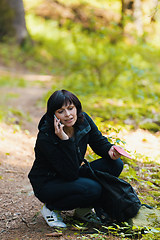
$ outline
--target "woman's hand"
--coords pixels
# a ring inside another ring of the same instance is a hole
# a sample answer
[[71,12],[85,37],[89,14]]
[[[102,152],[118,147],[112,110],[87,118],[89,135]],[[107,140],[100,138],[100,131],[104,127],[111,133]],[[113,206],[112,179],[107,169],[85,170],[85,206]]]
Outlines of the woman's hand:
[[54,123],[55,133],[61,140],[65,140],[69,139],[69,136],[65,133],[63,129],[64,125],[60,123],[60,120],[57,120],[54,116]]
[[121,153],[120,155],[117,150],[112,146],[108,152],[108,153],[111,158],[111,159],[116,160],[121,157]]

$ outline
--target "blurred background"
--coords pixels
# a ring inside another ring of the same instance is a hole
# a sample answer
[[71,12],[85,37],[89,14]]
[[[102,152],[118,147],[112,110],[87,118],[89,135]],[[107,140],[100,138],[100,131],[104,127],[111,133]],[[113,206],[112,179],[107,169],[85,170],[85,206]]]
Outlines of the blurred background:
[[[57,1],[51,0],[1,0],[0,19],[0,86],[8,85],[10,87],[18,85],[26,86],[26,79],[36,81],[42,80],[41,83],[48,80],[50,83],[50,90],[43,98],[44,104],[50,93],[59,88],[64,88],[72,91],[79,96],[83,104],[84,109],[94,116],[98,118],[99,123],[106,121],[111,124],[125,126],[127,125],[129,129],[135,129],[138,127],[155,132],[160,131],[160,113],[159,109],[160,97],[160,48],[159,44],[160,40],[160,2],[157,0],[95,0],[91,1],[71,0],[66,1],[62,0]],[[0,109],[0,119],[8,119],[6,106],[4,114],[4,109]]]

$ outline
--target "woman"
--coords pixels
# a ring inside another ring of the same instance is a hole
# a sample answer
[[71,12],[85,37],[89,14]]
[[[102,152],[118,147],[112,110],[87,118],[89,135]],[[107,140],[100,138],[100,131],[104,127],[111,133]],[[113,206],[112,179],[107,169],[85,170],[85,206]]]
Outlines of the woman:
[[43,216],[50,227],[67,227],[61,216],[61,211],[75,209],[75,216],[83,220],[100,224],[100,222],[92,208],[97,204],[101,196],[101,185],[94,180],[87,178],[81,177],[81,165],[86,152],[88,143],[93,150],[93,151],[101,157],[100,159],[94,161],[90,164],[93,170],[98,170],[106,172],[116,176],[119,176],[123,168],[123,164],[120,158],[121,155],[115,150],[113,146],[101,133],[90,117],[84,112],[82,112],[82,107],[78,98],[72,93],[66,90],[57,90],[50,97],[47,104],[47,111],[40,121],[38,128],[39,130],[35,147],[35,160],[31,170],[28,176],[32,185],[35,195],[41,202],[45,203],[41,210]]

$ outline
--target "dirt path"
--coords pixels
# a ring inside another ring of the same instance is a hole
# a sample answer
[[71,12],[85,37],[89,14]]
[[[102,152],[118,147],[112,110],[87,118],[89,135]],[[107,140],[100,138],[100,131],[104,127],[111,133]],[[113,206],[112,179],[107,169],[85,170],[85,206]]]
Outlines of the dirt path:
[[[33,219],[35,214],[38,220],[38,215],[41,204],[33,196],[33,192],[27,177],[29,170],[34,158],[33,148],[37,131],[37,122],[41,115],[44,110],[36,107],[36,102],[42,95],[46,91],[38,87],[33,88],[17,88],[9,89],[5,88],[1,89],[1,94],[11,93],[15,93],[19,95],[19,97],[8,101],[9,106],[14,107],[25,113],[30,112],[31,118],[31,122],[24,121],[23,123],[22,130],[15,132],[14,128],[5,124],[0,123],[0,181],[1,185],[0,192],[0,239],[29,239],[27,232],[33,232],[34,227],[34,223],[31,228],[29,223],[32,222],[32,217]],[[24,131],[26,129],[31,133],[27,136]],[[44,222],[39,230],[42,231],[43,227],[46,227]]]
[[[10,89],[8,88],[4,88],[0,90],[0,94],[6,94],[4,95],[11,94],[15,94],[19,97],[12,98],[7,100],[7,105],[12,108],[21,112],[24,116],[28,116],[29,120],[29,122],[27,118],[28,117],[23,117],[22,126],[21,125],[22,130],[27,130],[32,134],[30,135],[35,135],[37,132],[37,125],[40,118],[44,113],[45,112],[45,108],[40,107],[37,103],[48,90],[48,88],[43,88],[36,86],[32,86],[34,87],[24,88],[14,88]],[[19,122],[21,120],[17,117],[15,121]],[[9,116],[12,117],[12,116],[13,115]]]
[[[13,127],[0,122],[0,199],[0,239],[6,240],[39,239],[52,239],[45,235],[52,232],[54,230],[47,226],[40,213],[40,209],[42,205],[34,196],[31,186],[28,180],[27,175],[30,169],[34,159],[34,152],[33,150],[37,132],[37,124],[45,109],[37,105],[37,101],[41,98],[44,93],[48,91],[49,86],[41,88],[39,85],[27,88],[15,88],[11,89],[5,88],[0,88],[0,94],[13,93],[18,94],[18,98],[7,100],[7,104],[20,110],[25,113],[30,112],[31,122],[24,120],[21,130],[15,132]],[[157,136],[153,135],[146,131],[138,130],[136,132],[128,133],[126,131],[124,138],[127,143],[127,147],[132,151],[138,150],[137,151],[143,154],[148,154],[151,158],[159,160],[160,139],[158,133]],[[59,238],[53,238],[56,239],[77,239],[78,235],[74,235],[74,231],[70,231],[70,227],[65,231],[63,231],[63,236]],[[69,212],[64,214],[64,218],[67,223],[70,222],[69,218],[73,213]],[[27,129],[31,134],[26,134],[25,129]],[[112,237],[108,238],[112,240]]]
[[[39,239],[50,239],[45,235],[56,230],[49,227],[45,222],[40,213],[42,205],[34,196],[31,186],[27,177],[29,171],[34,161],[34,147],[36,138],[38,122],[45,111],[45,109],[37,105],[37,101],[41,98],[43,94],[47,92],[49,88],[48,83],[46,87],[35,86],[30,88],[14,88],[10,89],[5,87],[0,89],[0,94],[4,95],[13,93],[17,95],[18,93],[18,98],[8,99],[6,102],[7,105],[14,108],[15,107],[25,114],[28,112],[30,113],[31,121],[24,120],[20,130],[16,131],[12,125],[7,125],[4,123],[0,123],[0,196],[0,239],[7,240],[15,239],[13,240],[32,239],[36,240]],[[74,236],[74,232],[69,230],[69,228],[63,233],[63,237],[53,238],[56,239],[64,239],[65,236],[71,235],[73,236],[65,239],[77,239]],[[63,214],[65,220],[73,215],[73,211],[71,211]],[[15,119],[15,121],[19,121],[19,119]],[[69,219],[66,221],[69,222]]]

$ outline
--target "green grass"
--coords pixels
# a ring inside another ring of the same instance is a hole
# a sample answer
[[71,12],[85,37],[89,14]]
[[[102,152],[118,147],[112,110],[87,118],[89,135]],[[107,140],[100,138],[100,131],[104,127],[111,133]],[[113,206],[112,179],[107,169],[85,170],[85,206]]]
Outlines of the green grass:
[[[19,77],[12,77],[12,75],[3,75],[5,76],[0,76],[0,88],[5,90],[3,91],[2,89],[0,96],[0,121],[3,121],[9,124],[13,124],[17,122],[17,120],[19,125],[20,125],[24,122],[23,121],[24,118],[29,121],[31,120],[29,113],[26,114],[19,110],[15,107],[13,108],[7,105],[8,101],[9,100],[20,97],[18,96],[20,95],[16,93],[11,89],[14,88],[25,88],[29,86],[34,86],[34,82],[29,82]],[[5,92],[6,87],[8,89],[10,89],[10,91]]]
[[3,86],[7,87],[11,87],[9,88],[16,87],[22,87],[24,88],[28,86],[28,82],[22,78],[12,77],[11,75],[8,75],[4,76],[0,76],[0,87],[5,87]]

